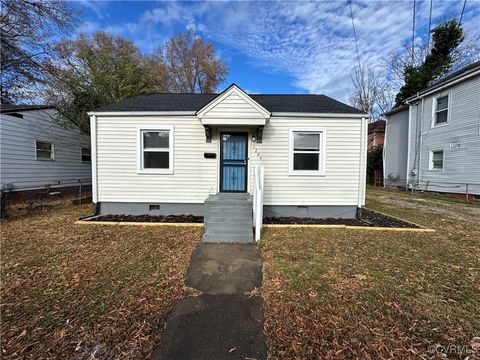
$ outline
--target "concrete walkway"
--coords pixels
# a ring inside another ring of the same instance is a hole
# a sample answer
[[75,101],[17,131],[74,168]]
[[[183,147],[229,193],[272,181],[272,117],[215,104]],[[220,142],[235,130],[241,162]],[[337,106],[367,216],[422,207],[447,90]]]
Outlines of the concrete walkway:
[[262,282],[262,261],[260,249],[256,245],[230,244],[215,244],[201,243],[194,251],[191,258],[191,262],[186,277],[186,285],[206,293],[213,294],[242,294],[261,286]]
[[258,296],[250,296],[246,293],[260,286],[262,281],[262,261],[260,249],[255,245],[223,244],[213,244],[201,243],[193,252],[186,279],[186,285],[204,292],[202,295],[178,300],[167,317],[166,324],[160,343],[152,353],[151,358],[156,360],[175,359],[221,360],[226,359],[251,359],[262,360],[267,358],[263,330],[263,300]]

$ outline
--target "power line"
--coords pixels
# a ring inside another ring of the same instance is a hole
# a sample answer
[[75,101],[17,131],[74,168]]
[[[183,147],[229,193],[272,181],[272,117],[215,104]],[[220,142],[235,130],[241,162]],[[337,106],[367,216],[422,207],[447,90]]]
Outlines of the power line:
[[413,11],[412,30],[412,67],[415,63],[415,56],[414,58],[415,47],[414,43],[415,39],[415,27],[416,9],[416,0],[414,0],[413,3]]
[[467,0],[464,0],[464,1],[461,13],[459,22],[459,26],[461,26],[463,17],[466,4]]
[[430,0],[430,7],[429,18],[429,22],[427,38],[427,52],[429,51],[430,47],[430,42],[431,24],[432,14],[433,0]]
[[350,0],[349,3],[351,19],[354,37],[356,47],[357,57],[358,62],[359,70],[360,71],[361,64],[357,38],[354,20],[352,6],[352,0]]

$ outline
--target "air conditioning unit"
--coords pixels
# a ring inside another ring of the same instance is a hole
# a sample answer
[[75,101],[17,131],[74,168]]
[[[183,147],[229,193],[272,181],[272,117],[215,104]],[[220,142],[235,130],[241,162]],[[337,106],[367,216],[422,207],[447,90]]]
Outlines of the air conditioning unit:
[[395,182],[399,181],[400,177],[400,175],[399,174],[395,174],[391,173],[387,175],[388,179],[394,182]]

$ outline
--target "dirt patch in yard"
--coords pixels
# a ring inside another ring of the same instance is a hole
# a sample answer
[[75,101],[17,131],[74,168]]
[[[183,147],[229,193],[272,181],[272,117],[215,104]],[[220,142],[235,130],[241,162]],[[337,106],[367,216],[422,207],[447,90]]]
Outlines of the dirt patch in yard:
[[203,223],[203,216],[185,215],[170,215],[166,216],[160,215],[101,215],[96,217],[84,220],[98,221],[121,222],[143,222],[156,223],[154,222],[163,223]]
[[418,228],[413,224],[408,222],[402,221],[398,219],[365,209],[363,209],[361,219],[363,220],[351,219],[342,219],[334,218],[320,219],[305,217],[306,218],[290,217],[264,217],[264,224],[301,224],[336,225],[359,226],[380,227],[403,228]]

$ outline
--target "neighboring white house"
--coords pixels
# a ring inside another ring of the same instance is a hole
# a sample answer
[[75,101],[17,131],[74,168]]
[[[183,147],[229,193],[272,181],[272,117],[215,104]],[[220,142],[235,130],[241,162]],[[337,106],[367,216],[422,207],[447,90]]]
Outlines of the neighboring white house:
[[440,192],[480,194],[480,62],[476,62],[439,81],[406,101],[405,105],[393,109],[386,114],[387,122],[384,149],[384,182],[386,186],[405,186],[416,189]]
[[14,186],[23,188],[47,185],[47,184],[72,185],[79,179],[84,183],[91,182],[91,167],[90,140],[88,136],[82,135],[78,129],[73,127],[67,128],[61,126],[57,120],[58,112],[51,106],[17,105],[1,105],[0,132],[0,158],[1,168],[0,179],[2,188]]
[[91,112],[91,126],[93,177],[93,198],[100,214],[203,214],[203,203],[209,195],[221,192],[253,192],[253,168],[258,165],[264,167],[264,216],[295,216],[352,218],[365,202],[365,186],[367,115],[356,109],[323,95],[249,95],[233,84],[220,94],[144,94]]

